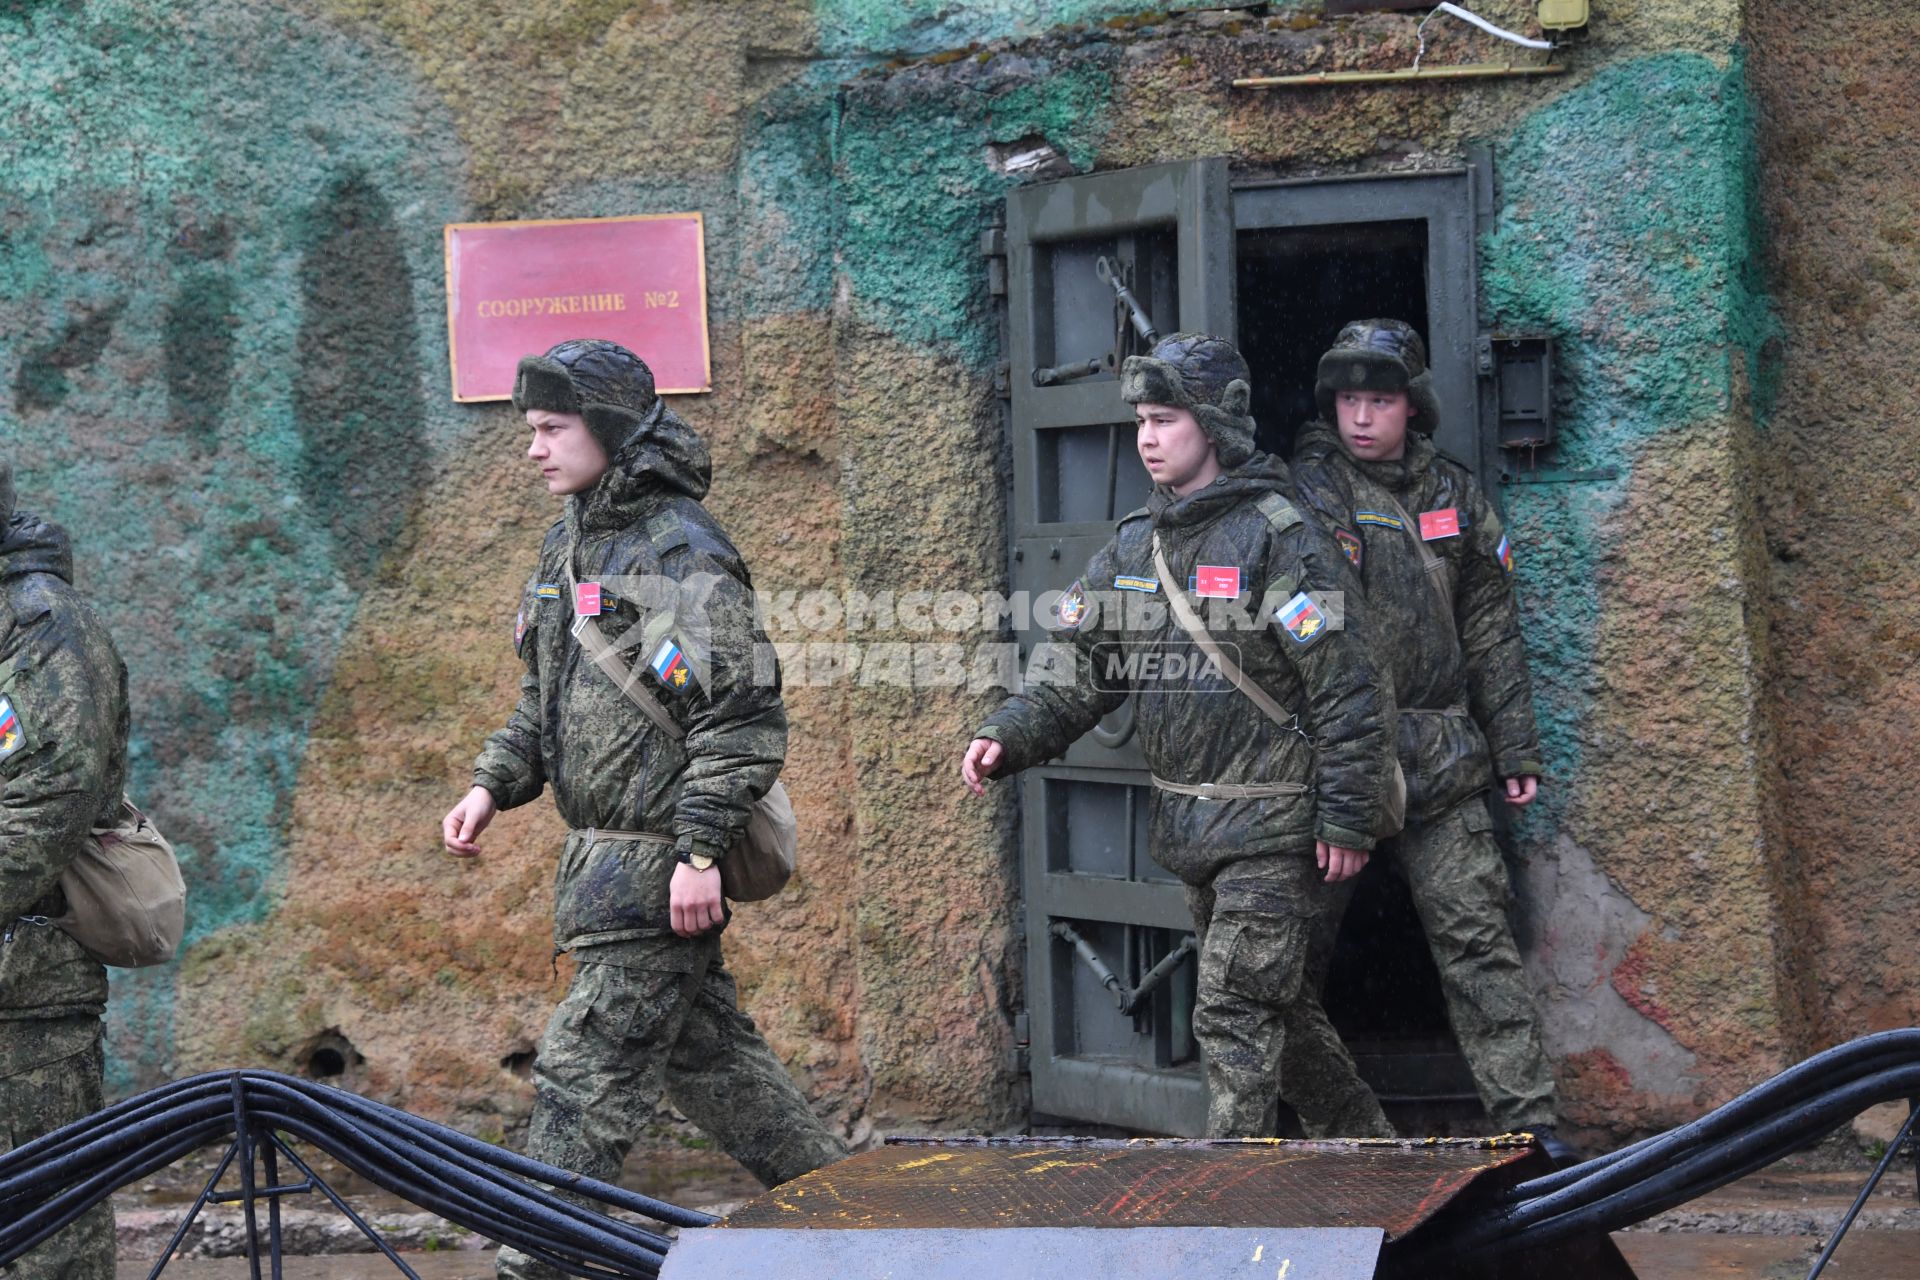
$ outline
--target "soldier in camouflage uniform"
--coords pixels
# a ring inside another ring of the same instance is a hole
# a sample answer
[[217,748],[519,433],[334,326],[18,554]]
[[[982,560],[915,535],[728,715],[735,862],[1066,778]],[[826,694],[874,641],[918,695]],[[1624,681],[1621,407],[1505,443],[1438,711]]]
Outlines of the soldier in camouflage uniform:
[[[719,943],[725,920],[718,866],[759,798],[772,786],[785,758],[786,722],[777,673],[754,615],[747,566],[700,501],[709,488],[710,456],[699,436],[658,398],[648,366],[616,343],[570,341],[520,363],[513,400],[534,430],[530,453],[554,494],[567,495],[564,518],[551,527],[523,596],[514,642],[525,666],[517,708],[476,758],[473,788],[442,824],[449,851],[468,856],[494,811],[529,803],[548,785],[570,831],[557,870],[555,942],[575,957],[575,975],[537,1050],[529,1155],[591,1177],[612,1181],[662,1094],[769,1186],[846,1156],[847,1145],[827,1131],[738,1003]],[[580,614],[590,618],[686,733],[680,742],[655,725],[589,657],[571,630]],[[504,1277],[549,1273],[524,1255],[503,1249],[499,1268]]]
[[[72,555],[65,531],[34,516],[15,513],[11,469],[0,463],[0,729],[0,980],[0,1151],[10,1150],[101,1108],[103,1085],[102,1018],[108,991],[106,970],[66,933],[48,922],[67,911],[58,882],[91,828],[117,819],[126,781],[128,724],[127,672],[109,634],[87,601],[72,586]],[[14,1263],[9,1275],[27,1280],[112,1280],[115,1261],[114,1218],[106,1202]]]
[[[1201,945],[1193,1030],[1204,1054],[1212,1137],[1271,1136],[1275,1131],[1282,1040],[1307,1039],[1348,1091],[1372,1098],[1302,976],[1316,920],[1337,916],[1383,824],[1392,775],[1392,699],[1354,628],[1364,625],[1350,567],[1326,533],[1303,520],[1284,496],[1290,480],[1284,463],[1255,449],[1247,365],[1231,344],[1202,334],[1173,334],[1123,367],[1122,396],[1136,407],[1136,446],[1156,486],[1146,507],[1127,516],[1061,600],[1055,614],[1068,643],[1048,648],[1070,679],[1030,683],[989,718],[965,753],[961,772],[970,789],[1054,757],[1133,694],[1138,738],[1153,777],[1148,839],[1155,860],[1185,881]],[[1290,716],[1291,724],[1276,723],[1210,663],[1159,678],[1105,665],[1116,652],[1194,653],[1161,593],[1194,590],[1207,631]],[[1341,592],[1346,594],[1345,630],[1337,623]],[[1171,572],[1156,568],[1157,543]]]
[[[1346,325],[1319,364],[1316,394],[1321,416],[1297,435],[1293,468],[1297,499],[1329,529],[1360,576],[1367,602],[1372,647],[1393,683],[1399,710],[1399,754],[1409,789],[1406,828],[1380,860],[1408,883],[1443,984],[1449,1017],[1492,1121],[1507,1130],[1550,1131],[1556,1116],[1554,1085],[1542,1046],[1538,1018],[1508,919],[1509,885],[1483,794],[1500,779],[1507,802],[1521,806],[1533,800],[1542,767],[1511,574],[1512,550],[1499,518],[1467,467],[1438,452],[1431,439],[1439,419],[1422,339],[1403,321],[1369,320]],[[1309,1133],[1344,1132],[1341,1100],[1302,1090],[1318,1074],[1313,1064],[1295,1059],[1315,1046],[1290,1042],[1282,1080]],[[1317,940],[1317,958],[1331,952],[1332,935]]]

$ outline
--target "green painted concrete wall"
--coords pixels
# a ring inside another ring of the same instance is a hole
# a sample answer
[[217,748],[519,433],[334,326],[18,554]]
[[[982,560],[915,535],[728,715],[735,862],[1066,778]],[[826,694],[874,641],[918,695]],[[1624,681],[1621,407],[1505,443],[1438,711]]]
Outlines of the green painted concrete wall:
[[[1447,164],[1475,143],[1493,147],[1503,207],[1479,248],[1485,318],[1556,335],[1563,467],[1618,469],[1615,481],[1513,487],[1507,496],[1553,774],[1545,804],[1519,826],[1521,918],[1572,1120],[1612,1132],[1670,1124],[1863,1019],[1814,1020],[1822,932],[1796,895],[1795,797],[1777,778],[1771,534],[1754,458],[1776,419],[1783,329],[1765,261],[1765,167],[1797,161],[1764,151],[1741,7],[1651,0],[1599,18],[1564,80],[1283,94],[1231,90],[1235,74],[1407,63],[1413,22],[1397,14],[1331,21],[1314,4],[1171,15],[1089,0],[946,4],[561,0],[464,6],[334,0],[176,7],[149,0],[0,5],[0,52],[24,72],[0,87],[0,271],[3,440],[24,497],[76,531],[83,576],[120,636],[136,681],[136,789],[180,843],[196,896],[183,963],[117,980],[110,1020],[117,1087],[238,1060],[292,1065],[329,1034],[357,1047],[353,1084],[491,1132],[512,1130],[529,1096],[515,1069],[556,998],[544,918],[556,821],[538,805],[504,817],[481,866],[446,861],[435,829],[514,678],[507,634],[531,547],[553,512],[522,476],[512,411],[448,400],[440,228],[448,221],[702,210],[707,227],[716,392],[678,405],[716,445],[715,503],[766,586],[1004,585],[996,333],[976,238],[1012,181],[990,162],[993,147],[1044,138],[1079,172],[1220,153],[1249,175]],[[797,891],[740,921],[730,947],[752,1010],[819,1103],[857,1134],[897,1125],[988,1127],[1019,1122],[1020,1090],[1003,1066],[1022,986],[1010,808],[962,804],[949,772],[982,700],[846,687],[795,692],[794,786],[812,854]],[[1431,60],[1488,57],[1473,32],[1435,30]],[[1920,989],[1892,982],[1872,1018],[1920,1013]],[[1525,24],[1528,5],[1480,5],[1497,22]]]

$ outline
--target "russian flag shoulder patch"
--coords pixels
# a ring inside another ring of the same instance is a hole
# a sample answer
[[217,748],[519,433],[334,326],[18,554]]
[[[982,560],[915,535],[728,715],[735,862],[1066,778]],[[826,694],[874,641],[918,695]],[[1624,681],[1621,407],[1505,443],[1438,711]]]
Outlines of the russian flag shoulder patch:
[[25,732],[17,711],[9,696],[0,695],[0,761],[8,758],[22,750],[26,744]]
[[690,669],[681,648],[669,637],[664,639],[649,661],[650,668],[665,687],[678,691],[684,689],[689,679]]

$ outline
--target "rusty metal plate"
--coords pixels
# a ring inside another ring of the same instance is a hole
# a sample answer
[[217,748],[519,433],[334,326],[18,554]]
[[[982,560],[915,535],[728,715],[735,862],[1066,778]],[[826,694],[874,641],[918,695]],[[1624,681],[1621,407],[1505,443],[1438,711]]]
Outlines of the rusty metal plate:
[[1379,1228],[1392,1240],[1412,1230],[1478,1179],[1525,1159],[1530,1147],[1515,1139],[1341,1142],[1146,1140],[1031,1138],[897,1141],[804,1176],[749,1201],[715,1228],[895,1229],[902,1228],[1154,1227]]
[[1054,1280],[1077,1276],[1125,1277],[1129,1280],[1191,1280],[1195,1277],[1244,1277],[1251,1280],[1368,1280],[1375,1275],[1383,1234],[1376,1228],[1301,1230],[1237,1228],[1144,1228],[1122,1231],[1082,1228],[855,1230],[704,1229],[683,1231],[662,1265],[661,1280],[703,1280],[763,1276],[794,1280],[978,1280],[984,1277]]

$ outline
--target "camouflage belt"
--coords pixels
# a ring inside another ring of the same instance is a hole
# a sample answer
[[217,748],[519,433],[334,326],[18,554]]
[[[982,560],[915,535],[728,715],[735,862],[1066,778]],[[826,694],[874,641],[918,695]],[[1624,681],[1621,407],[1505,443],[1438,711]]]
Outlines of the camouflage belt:
[[1190,784],[1171,782],[1153,774],[1151,781],[1156,789],[1184,795],[1213,799],[1261,799],[1306,794],[1309,789],[1306,785],[1297,783],[1251,784],[1206,783]]
[[1469,713],[1467,708],[1461,704],[1456,704],[1443,708],[1418,708],[1404,707],[1399,709],[1400,715],[1426,715],[1467,717]]
[[675,844],[674,837],[654,833],[604,828],[573,828],[571,834],[580,836],[589,844],[599,840],[644,842],[671,846]]

